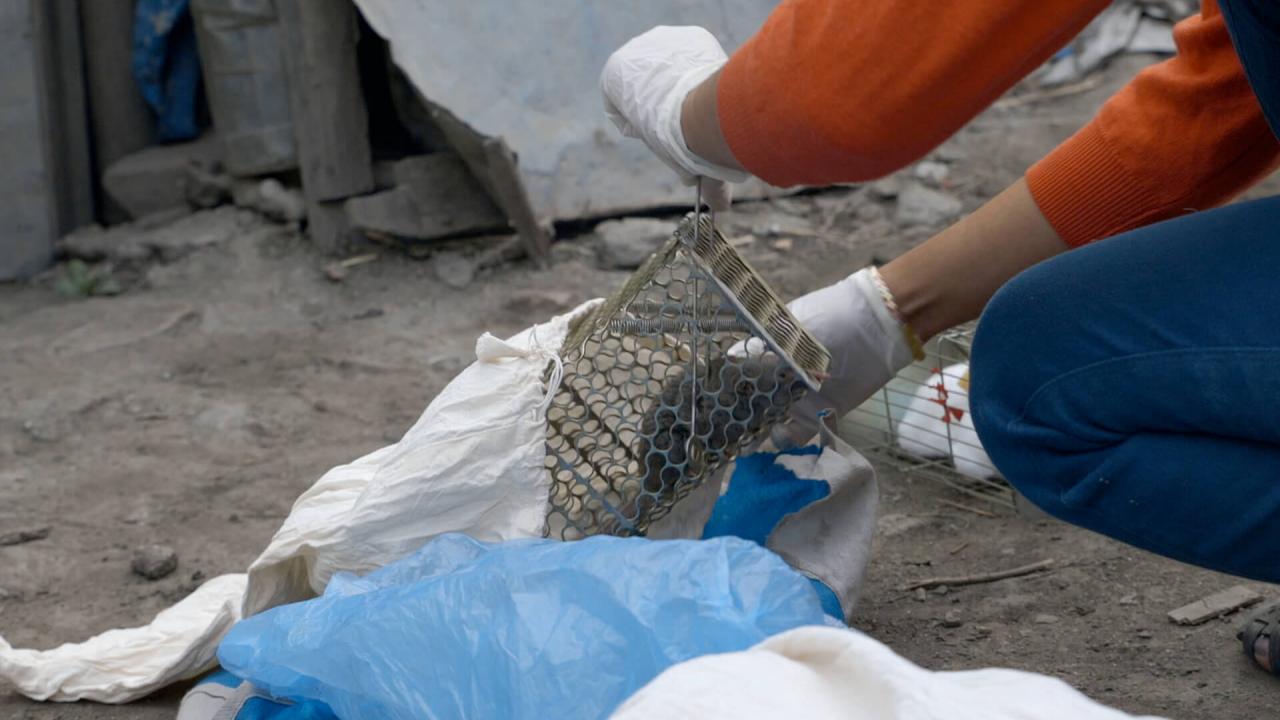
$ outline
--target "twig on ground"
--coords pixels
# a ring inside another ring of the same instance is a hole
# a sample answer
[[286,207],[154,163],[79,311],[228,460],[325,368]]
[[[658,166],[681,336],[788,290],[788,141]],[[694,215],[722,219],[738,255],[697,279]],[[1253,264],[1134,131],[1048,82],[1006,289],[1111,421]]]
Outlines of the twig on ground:
[[962,510],[981,516],[989,518],[993,518],[997,517],[994,513],[960,503],[944,499],[939,499],[940,503],[950,507]]
[[962,551],[970,545],[970,542],[965,542],[950,550],[949,553],[951,555],[955,555]]
[[988,583],[1028,575],[1051,568],[1056,562],[1052,559],[1048,559],[1009,570],[954,577],[945,577],[931,578],[919,581],[906,585],[903,589],[908,592],[920,588],[927,589],[944,585],[952,587]]

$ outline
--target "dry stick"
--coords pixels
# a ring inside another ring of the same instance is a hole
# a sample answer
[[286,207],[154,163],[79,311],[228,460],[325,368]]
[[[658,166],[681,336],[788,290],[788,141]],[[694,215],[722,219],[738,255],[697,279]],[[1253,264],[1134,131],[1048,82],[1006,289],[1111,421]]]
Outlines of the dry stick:
[[970,542],[965,542],[950,550],[948,554],[955,555],[962,551],[970,545]]
[[1062,85],[1042,91],[1031,92],[1002,99],[994,103],[994,107],[1006,109],[1090,91],[1102,85],[1105,79],[1102,73],[1097,73],[1077,82]]
[[903,589],[907,591],[923,588],[927,589],[944,585],[951,587],[988,583],[1027,575],[1050,568],[1054,565],[1055,561],[1051,558],[1035,563],[1008,570],[956,577],[943,577],[927,579],[906,585]]
[[939,502],[950,507],[970,512],[984,517],[993,518],[997,517],[995,514],[990,512],[952,501],[944,499],[940,499]]

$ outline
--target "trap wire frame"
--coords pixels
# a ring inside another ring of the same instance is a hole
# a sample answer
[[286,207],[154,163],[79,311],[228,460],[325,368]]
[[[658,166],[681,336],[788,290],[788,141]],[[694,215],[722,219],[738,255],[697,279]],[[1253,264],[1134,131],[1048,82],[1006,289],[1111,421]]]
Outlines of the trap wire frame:
[[[967,379],[947,370],[962,363],[967,371],[975,327],[972,323],[940,334],[926,346],[926,359],[905,368],[885,388],[839,421],[839,435],[864,455],[880,464],[910,475],[942,483],[962,493],[1004,507],[1019,507],[1014,491],[986,457],[972,432],[960,429],[960,421],[969,410]],[[928,416],[932,421],[922,422],[921,407]]]
[[641,266],[618,292],[571,327],[560,354],[564,372],[548,406],[545,467],[551,478],[545,536],[569,541],[597,534],[642,535],[685,496],[784,419],[803,393],[817,389],[831,359],[826,349],[798,323],[780,299],[716,229],[710,215],[692,213],[680,223],[671,239]]

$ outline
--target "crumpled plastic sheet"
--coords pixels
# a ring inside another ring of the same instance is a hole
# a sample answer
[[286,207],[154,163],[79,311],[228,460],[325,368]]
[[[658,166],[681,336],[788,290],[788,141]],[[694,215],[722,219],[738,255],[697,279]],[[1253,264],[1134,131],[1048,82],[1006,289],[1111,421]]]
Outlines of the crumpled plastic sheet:
[[336,574],[321,598],[273,609],[236,624],[218,649],[222,667],[277,697],[322,702],[341,718],[602,718],[667,667],[706,654],[744,650],[781,631],[825,622],[819,597],[808,581],[773,553],[749,541],[728,537],[700,541],[597,537],[570,543],[536,539],[487,544],[454,533],[432,540],[417,553],[364,576]]

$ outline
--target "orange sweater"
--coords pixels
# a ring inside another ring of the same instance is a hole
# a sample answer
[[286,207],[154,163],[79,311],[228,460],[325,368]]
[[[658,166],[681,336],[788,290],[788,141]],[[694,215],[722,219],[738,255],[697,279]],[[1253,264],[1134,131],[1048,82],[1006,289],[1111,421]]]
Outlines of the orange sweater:
[[[1071,40],[1110,0],[783,0],[760,31],[732,56],[719,79],[718,102],[721,127],[734,156],[752,173],[776,185],[863,181],[887,174],[923,156]],[[1066,242],[1076,246],[1192,210],[1222,204],[1278,166],[1280,146],[1268,126],[1232,46],[1216,0],[1203,0],[1202,15],[1182,21],[1175,30],[1178,56],[1144,70],[1107,102],[1090,123],[1029,170],[1026,179],[1040,208]]]

